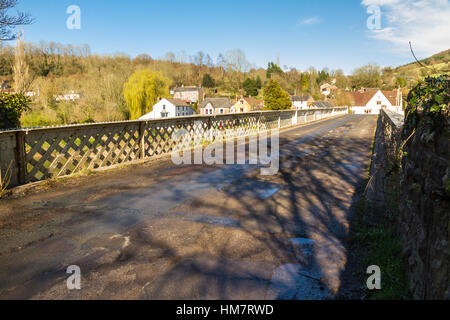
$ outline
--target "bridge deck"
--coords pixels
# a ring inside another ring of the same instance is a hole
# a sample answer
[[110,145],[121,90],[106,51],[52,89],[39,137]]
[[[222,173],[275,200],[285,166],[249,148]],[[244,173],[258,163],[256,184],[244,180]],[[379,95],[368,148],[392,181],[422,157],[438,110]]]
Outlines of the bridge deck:
[[[69,299],[286,299],[331,298],[339,291],[347,259],[345,240],[349,225],[349,213],[356,188],[363,178],[370,161],[370,149],[377,117],[348,115],[281,132],[281,170],[276,176],[262,176],[254,166],[174,166],[170,159],[50,184],[38,191],[16,199],[0,200],[0,298]],[[68,265],[79,265],[82,273],[82,291],[68,291],[66,285]]]

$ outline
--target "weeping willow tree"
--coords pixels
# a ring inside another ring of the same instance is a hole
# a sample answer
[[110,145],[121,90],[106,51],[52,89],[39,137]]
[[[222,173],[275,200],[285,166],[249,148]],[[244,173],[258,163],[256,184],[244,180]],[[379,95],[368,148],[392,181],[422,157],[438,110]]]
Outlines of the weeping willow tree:
[[129,109],[130,119],[132,120],[137,119],[143,115],[152,111],[154,105],[157,101],[158,97],[164,98],[169,96],[169,88],[171,84],[171,80],[163,76],[157,72],[146,69],[142,70],[137,70],[124,85],[124,95],[126,103]]

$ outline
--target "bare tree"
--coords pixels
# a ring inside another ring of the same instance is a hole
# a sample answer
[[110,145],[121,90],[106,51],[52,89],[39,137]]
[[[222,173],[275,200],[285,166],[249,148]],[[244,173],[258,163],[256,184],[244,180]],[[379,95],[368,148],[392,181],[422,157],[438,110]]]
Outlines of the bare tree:
[[14,72],[14,79],[16,92],[23,94],[27,91],[32,82],[29,71],[29,67],[26,61],[26,56],[23,39],[23,34],[18,30],[18,38],[17,45],[15,49],[15,63],[13,68]]
[[194,63],[199,66],[203,66],[205,62],[205,54],[201,51],[200,50],[194,58]]
[[176,58],[174,53],[173,52],[169,52],[165,54],[165,58],[164,58],[165,60],[170,62],[173,63],[176,61]]
[[17,35],[15,31],[17,26],[26,25],[33,23],[33,19],[28,13],[17,12],[16,15],[9,15],[8,12],[11,9],[17,6],[19,0],[0,0],[0,40],[7,41],[16,39]]
[[250,69],[251,65],[246,58],[246,57],[245,53],[241,50],[239,49],[235,49],[237,50],[232,50],[227,52],[226,55],[226,60],[228,64],[227,67],[228,70],[233,71],[244,73],[248,72]]

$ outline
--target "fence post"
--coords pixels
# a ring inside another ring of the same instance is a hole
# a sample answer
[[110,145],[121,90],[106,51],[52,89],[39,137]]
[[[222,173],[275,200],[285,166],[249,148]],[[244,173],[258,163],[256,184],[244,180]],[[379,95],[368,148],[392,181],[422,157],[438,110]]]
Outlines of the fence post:
[[17,173],[17,180],[19,185],[21,185],[25,184],[26,180],[26,171],[25,150],[25,136],[26,132],[22,131],[18,131],[16,134],[16,141],[15,156],[18,170]]
[[279,114],[278,119],[278,127],[280,130],[281,126],[281,114]]
[[139,158],[141,159],[145,159],[145,122],[143,121],[142,120],[139,124],[139,142],[140,154]]
[[[213,137],[212,122],[212,116],[209,116],[208,121],[208,129],[210,133],[210,142],[213,143]],[[215,118],[215,115],[214,116]]]
[[257,133],[261,132],[260,131],[261,126],[261,122],[262,112],[260,112],[258,117],[257,126]]

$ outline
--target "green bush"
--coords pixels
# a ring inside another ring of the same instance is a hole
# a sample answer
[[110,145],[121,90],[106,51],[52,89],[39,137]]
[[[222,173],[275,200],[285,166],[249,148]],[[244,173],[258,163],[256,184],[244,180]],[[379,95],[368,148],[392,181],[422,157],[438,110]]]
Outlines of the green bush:
[[20,119],[22,112],[28,110],[29,106],[29,101],[24,95],[20,94],[0,93],[0,129],[16,128],[20,127]]

